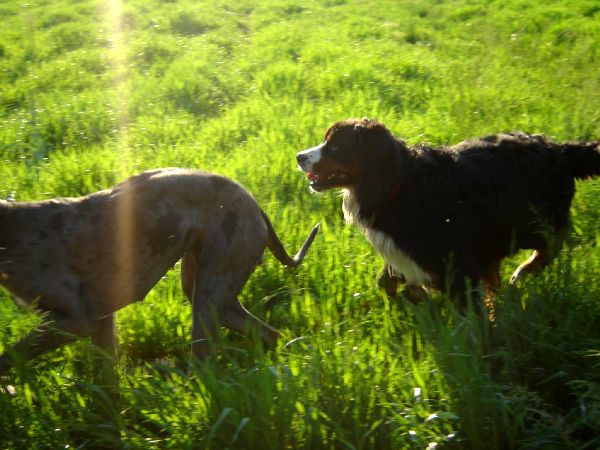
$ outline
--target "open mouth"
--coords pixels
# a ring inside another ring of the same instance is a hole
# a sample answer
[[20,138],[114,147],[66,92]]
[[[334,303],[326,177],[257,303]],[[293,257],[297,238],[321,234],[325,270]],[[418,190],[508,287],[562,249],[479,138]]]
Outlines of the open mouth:
[[349,175],[345,173],[341,172],[320,173],[312,172],[308,172],[307,176],[310,182],[310,186],[313,190],[317,191],[321,191],[327,189],[335,187],[340,187],[348,184],[349,179]]

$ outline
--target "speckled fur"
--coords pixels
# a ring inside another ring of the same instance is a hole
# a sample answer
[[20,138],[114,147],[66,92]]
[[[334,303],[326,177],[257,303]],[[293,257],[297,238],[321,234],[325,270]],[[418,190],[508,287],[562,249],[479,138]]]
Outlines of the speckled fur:
[[[179,169],[157,169],[134,176],[111,188],[82,197],[23,203],[0,202],[0,283],[22,302],[48,314],[48,322],[22,339],[11,351],[0,357],[0,372],[6,372],[12,365],[10,352],[29,359],[68,342],[77,336],[91,336],[95,343],[114,353],[113,312],[133,302],[142,300],[150,290],[177,261],[182,259],[182,286],[193,307],[192,352],[200,358],[208,353],[208,340],[221,324],[241,332],[254,328],[270,344],[276,340],[278,332],[249,313],[237,300],[237,296],[260,260],[267,245],[279,260],[289,265],[298,265],[303,256],[292,259],[285,252],[268,219],[251,195],[238,183],[221,176],[198,171]],[[301,251],[306,252],[315,230]]]

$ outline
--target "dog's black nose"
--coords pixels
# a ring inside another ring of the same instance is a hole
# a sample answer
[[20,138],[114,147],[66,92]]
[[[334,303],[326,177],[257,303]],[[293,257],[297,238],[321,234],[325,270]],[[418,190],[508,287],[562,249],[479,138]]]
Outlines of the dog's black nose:
[[298,164],[302,164],[303,163],[307,160],[308,156],[308,155],[305,154],[301,152],[302,153],[298,153],[296,156]]

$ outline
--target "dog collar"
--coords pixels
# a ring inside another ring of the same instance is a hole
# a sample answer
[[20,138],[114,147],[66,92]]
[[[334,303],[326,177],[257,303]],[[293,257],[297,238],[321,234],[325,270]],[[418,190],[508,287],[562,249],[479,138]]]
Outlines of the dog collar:
[[400,192],[401,188],[401,184],[397,183],[388,193],[382,206],[382,207],[385,206],[394,199],[395,196]]

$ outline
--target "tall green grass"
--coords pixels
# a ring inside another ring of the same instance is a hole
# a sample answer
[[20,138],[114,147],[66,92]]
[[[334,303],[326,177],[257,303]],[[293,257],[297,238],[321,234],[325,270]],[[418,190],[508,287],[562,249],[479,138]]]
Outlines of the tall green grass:
[[[275,0],[162,1],[158,0],[2,2],[0,13],[0,196],[13,192],[20,201],[85,194],[109,186],[140,170],[163,166],[196,167],[228,175],[246,185],[267,212],[290,252],[297,249],[315,222],[323,226],[303,266],[295,270],[284,269],[269,255],[247,283],[240,300],[250,309],[283,332],[276,350],[264,353],[256,341],[224,331],[209,359],[201,364],[189,358],[190,307],[180,290],[176,265],[142,302],[119,311],[119,393],[96,383],[98,351],[81,341],[21,366],[0,382],[0,448],[407,448],[596,448],[600,446],[600,326],[599,181],[578,182],[569,244],[545,273],[499,292],[495,324],[458,314],[449,300],[435,294],[427,304],[411,306],[401,294],[389,301],[375,287],[375,276],[382,262],[357,231],[343,224],[338,193],[312,195],[294,163],[295,152],[321,141],[327,127],[340,118],[369,116],[384,121],[393,132],[412,143],[446,144],[481,134],[514,129],[544,133],[556,139],[597,139],[600,135],[600,9],[594,0],[529,2],[480,0],[318,1]],[[7,293],[0,293],[0,353],[37,324],[38,316],[15,307]],[[505,262],[502,271],[506,280],[524,254]]]

